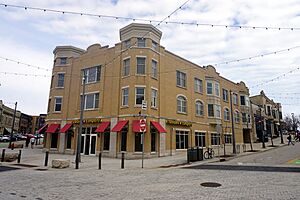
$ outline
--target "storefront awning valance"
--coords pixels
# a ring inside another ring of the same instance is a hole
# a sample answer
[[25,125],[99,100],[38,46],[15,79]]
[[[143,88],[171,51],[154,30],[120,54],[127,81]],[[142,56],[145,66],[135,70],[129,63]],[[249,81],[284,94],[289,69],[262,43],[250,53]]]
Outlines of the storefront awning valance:
[[48,126],[48,124],[46,124],[38,130],[37,133],[40,134],[44,132]]
[[151,121],[151,124],[157,129],[159,133],[166,133],[167,131],[166,132],[165,128],[162,127],[159,122]]
[[128,123],[128,120],[120,120],[122,121],[118,121],[118,122],[113,128],[111,131],[114,132],[120,132],[124,126]]
[[102,122],[97,128],[95,131],[95,132],[99,133],[103,133],[110,124],[110,122]]
[[132,127],[132,131],[138,133],[140,132],[140,120],[133,120]]
[[50,124],[46,131],[46,133],[56,133],[60,127],[60,124]]
[[72,127],[72,123],[69,123],[65,124],[63,128],[60,129],[60,133],[65,133]]

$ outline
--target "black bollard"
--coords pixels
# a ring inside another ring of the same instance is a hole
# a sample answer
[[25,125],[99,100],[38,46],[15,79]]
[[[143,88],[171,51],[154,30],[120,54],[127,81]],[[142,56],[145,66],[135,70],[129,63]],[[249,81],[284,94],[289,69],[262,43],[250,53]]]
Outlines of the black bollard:
[[124,169],[124,163],[125,153],[122,152],[121,163],[121,169]]
[[22,150],[19,150],[18,158],[17,163],[20,163],[21,159],[21,154]]
[[100,151],[99,156],[99,162],[98,165],[99,163],[98,169],[101,169],[101,161],[102,153]]
[[2,150],[2,155],[1,162],[4,162],[5,153],[5,149]]
[[46,151],[45,160],[44,166],[48,166],[48,163],[49,151]]

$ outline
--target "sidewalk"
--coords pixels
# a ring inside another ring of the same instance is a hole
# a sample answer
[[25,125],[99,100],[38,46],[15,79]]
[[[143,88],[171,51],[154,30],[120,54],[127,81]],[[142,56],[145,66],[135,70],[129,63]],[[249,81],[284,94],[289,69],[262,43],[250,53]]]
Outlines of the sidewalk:
[[[22,151],[21,164],[33,165],[40,168],[45,168],[52,169],[51,164],[53,159],[66,159],[70,160],[71,164],[69,169],[71,170],[75,168],[75,155],[57,154],[49,154],[49,158],[48,167],[44,167],[45,157],[45,153],[42,152],[42,145],[38,145],[33,149],[29,148],[25,148],[21,149]],[[143,164],[145,169],[179,167],[187,164],[187,154],[184,150],[183,152],[176,152],[176,155],[156,158],[145,159]],[[231,151],[227,150],[226,155],[230,155],[224,159],[228,160],[243,156],[257,153],[270,150],[274,148],[278,148],[282,146],[287,145],[285,135],[284,140],[285,144],[280,144],[280,137],[273,139],[274,147],[271,147],[271,141],[266,143],[266,148],[262,148],[262,143],[253,143],[253,148],[254,152],[250,152],[250,144],[246,144],[246,151],[240,153],[236,155],[232,155],[232,145],[231,147]],[[79,168],[83,170],[87,170],[98,169],[98,156],[86,156],[81,156],[81,161]],[[110,158],[102,157],[102,170],[119,170],[121,167],[121,159],[114,158]],[[142,159],[136,160],[125,160],[125,169],[142,169]],[[191,163],[188,165],[197,164],[205,164],[213,162],[219,162],[222,157],[223,150],[224,149],[220,148],[220,153],[221,157],[217,156],[215,158]],[[11,150],[6,148],[6,153],[13,152],[19,152],[20,149]],[[16,163],[16,161],[12,163],[0,163],[3,165],[11,165]]]

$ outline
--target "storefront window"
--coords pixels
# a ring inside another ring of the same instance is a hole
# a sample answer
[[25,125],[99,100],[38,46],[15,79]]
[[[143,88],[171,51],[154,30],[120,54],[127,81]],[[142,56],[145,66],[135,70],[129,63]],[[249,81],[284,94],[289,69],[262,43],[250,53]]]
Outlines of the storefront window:
[[73,135],[72,131],[68,131],[66,134],[66,149],[71,149],[72,133]]
[[105,131],[103,134],[103,150],[109,151],[107,150],[109,150],[110,138],[110,132],[109,131]]
[[205,144],[205,132],[195,132],[195,145],[199,147],[203,147],[207,146]]
[[188,147],[188,135],[189,131],[182,131],[176,130],[176,149],[187,149]]
[[220,134],[216,133],[212,133],[211,136],[211,145],[220,145]]
[[156,129],[152,128],[151,131],[151,152],[156,152],[156,136],[157,134]]
[[142,133],[135,133],[135,152],[142,152]]
[[122,130],[121,133],[121,151],[126,151],[127,150],[126,146],[127,148],[127,129],[126,131]]
[[51,148],[57,148],[58,142],[58,133],[51,133]]

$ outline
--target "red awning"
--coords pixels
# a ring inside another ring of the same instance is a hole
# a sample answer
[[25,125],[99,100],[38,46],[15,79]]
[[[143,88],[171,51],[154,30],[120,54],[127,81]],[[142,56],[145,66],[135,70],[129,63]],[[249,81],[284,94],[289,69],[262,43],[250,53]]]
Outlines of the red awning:
[[103,122],[99,125],[95,131],[95,132],[102,133],[103,133],[110,124],[110,122],[106,121],[108,122]]
[[133,120],[132,127],[132,131],[135,132],[140,132],[140,120]]
[[71,128],[72,124],[73,123],[68,123],[66,124],[65,124],[63,128],[60,129],[60,133],[65,133]]
[[48,124],[46,124],[38,130],[37,133],[40,134],[45,131],[45,130],[48,126]]
[[159,122],[151,121],[151,124],[161,133],[166,133],[167,131],[166,132],[165,128],[162,127]]
[[111,131],[114,132],[120,132],[124,126],[128,123],[128,120],[120,120],[122,121],[118,121],[118,122],[113,128]]
[[56,131],[60,128],[60,124],[49,124],[51,125],[47,128],[46,133],[53,133],[58,132]]

